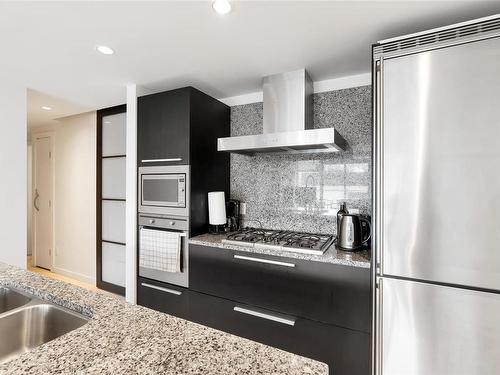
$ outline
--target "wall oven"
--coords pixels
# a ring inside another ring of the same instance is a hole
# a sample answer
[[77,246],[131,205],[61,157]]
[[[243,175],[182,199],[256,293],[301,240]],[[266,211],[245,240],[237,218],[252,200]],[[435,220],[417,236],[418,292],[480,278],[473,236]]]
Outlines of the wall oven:
[[161,166],[139,167],[138,212],[143,213],[168,215],[188,217],[189,213],[189,190],[190,182],[188,165],[177,165],[173,166]]
[[[139,258],[139,276],[146,278],[180,286],[188,288],[189,284],[189,249],[188,245],[189,231],[189,225],[188,218],[183,218],[171,217],[163,215],[139,214],[138,222],[139,226],[139,244],[138,248]],[[158,249],[166,240],[166,236],[172,238],[178,237],[179,255],[179,268],[176,270],[168,270],[163,261],[162,257],[166,257],[165,262],[172,262],[172,254],[167,254]],[[152,287],[149,285],[142,285],[148,287]],[[146,230],[147,234],[142,233]]]

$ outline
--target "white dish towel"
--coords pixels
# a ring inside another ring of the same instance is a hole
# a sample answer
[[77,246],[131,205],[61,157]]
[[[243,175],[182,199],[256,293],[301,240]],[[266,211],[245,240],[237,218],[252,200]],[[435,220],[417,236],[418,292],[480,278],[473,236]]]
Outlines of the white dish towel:
[[181,239],[182,233],[173,232],[141,228],[140,231],[139,251],[140,257],[139,262],[139,266],[143,268],[153,269],[168,272],[181,272]]

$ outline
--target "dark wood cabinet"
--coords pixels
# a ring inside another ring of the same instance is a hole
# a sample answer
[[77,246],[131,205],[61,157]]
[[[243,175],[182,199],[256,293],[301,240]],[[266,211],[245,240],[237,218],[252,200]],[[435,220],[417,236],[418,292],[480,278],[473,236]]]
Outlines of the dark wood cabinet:
[[138,118],[137,149],[137,158],[139,165],[159,165],[165,162],[152,163],[150,160],[172,159],[181,159],[177,161],[173,160],[168,163],[173,164],[189,164],[189,141],[190,119],[190,100],[191,88],[187,87],[175,90],[139,97],[138,102],[137,114]]
[[328,364],[330,375],[368,375],[370,371],[370,334],[301,318],[296,318],[293,326],[246,313],[235,311],[235,306],[250,311],[256,311],[271,316],[281,315],[273,311],[264,311],[253,306],[196,292],[190,292],[190,320],[271,346],[290,352],[320,361]]
[[191,86],[179,89],[143,96],[138,98],[137,158],[138,166],[190,165],[190,213],[190,236],[208,232],[208,204],[207,193],[211,191],[224,191],[229,198],[229,188],[230,154],[217,151],[217,138],[230,136],[230,107]]
[[324,323],[304,318],[292,316],[231,300],[143,278],[138,278],[138,303],[144,306],[258,342],[328,364],[330,375],[369,375],[370,367],[371,334]]
[[[370,270],[361,268],[282,257],[190,244],[190,289],[185,289],[139,278],[139,304],[290,352],[321,361],[329,365],[331,375],[369,375],[371,363],[371,299]],[[144,283],[182,292],[182,295],[172,295],[144,285]]]
[[189,290],[185,288],[180,287],[160,282],[140,277],[138,279],[137,291],[137,304],[159,311],[185,319],[189,319]]
[[327,363],[332,375],[366,375],[370,373],[371,359],[371,288],[370,269],[261,254],[190,244],[190,319],[200,323],[291,352]]
[[190,244],[190,289],[243,303],[325,323],[369,333],[371,329],[371,313],[370,270],[362,268],[273,256]]

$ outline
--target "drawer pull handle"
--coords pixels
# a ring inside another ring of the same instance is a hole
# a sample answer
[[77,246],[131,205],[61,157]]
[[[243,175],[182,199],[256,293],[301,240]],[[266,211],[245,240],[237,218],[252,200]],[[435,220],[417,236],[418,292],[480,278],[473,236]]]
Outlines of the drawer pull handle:
[[179,291],[162,287],[150,284],[145,283],[141,283],[142,286],[145,287],[158,290],[172,294],[177,295],[181,295],[182,293],[183,292]]
[[234,311],[253,316],[258,317],[269,320],[292,326],[296,325],[295,324],[295,319],[293,318],[286,317],[283,315],[277,316],[279,315],[273,315],[259,311],[252,310],[245,308],[237,306],[236,305],[233,309]]
[[145,159],[141,160],[142,163],[146,163],[163,162],[171,162],[182,161],[182,158],[168,158],[166,159]]
[[292,267],[291,268],[295,267],[295,264],[291,263],[276,261],[267,259],[250,257],[238,255],[234,255],[234,258],[237,259],[250,261],[262,263],[270,264],[288,267]]

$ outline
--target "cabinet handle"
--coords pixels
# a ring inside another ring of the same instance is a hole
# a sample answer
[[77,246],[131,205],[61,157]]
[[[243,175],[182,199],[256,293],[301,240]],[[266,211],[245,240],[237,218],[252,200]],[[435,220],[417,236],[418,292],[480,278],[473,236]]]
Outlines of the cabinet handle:
[[295,267],[295,264],[291,263],[277,261],[261,258],[257,258],[244,256],[238,255],[234,255],[234,258],[237,259],[250,261],[262,263],[271,264],[280,266],[291,267],[291,268]]
[[285,315],[273,315],[271,314],[253,310],[246,308],[235,306],[233,309],[234,311],[253,316],[277,322],[288,325],[293,326],[295,325],[296,320],[295,318],[287,317],[283,316]]
[[142,163],[146,163],[163,162],[169,162],[182,161],[182,158],[168,158],[166,159],[145,159],[141,160]]
[[158,290],[172,294],[177,295],[181,295],[182,293],[183,292],[179,291],[162,287],[150,284],[145,283],[141,283],[142,286],[149,288]]

